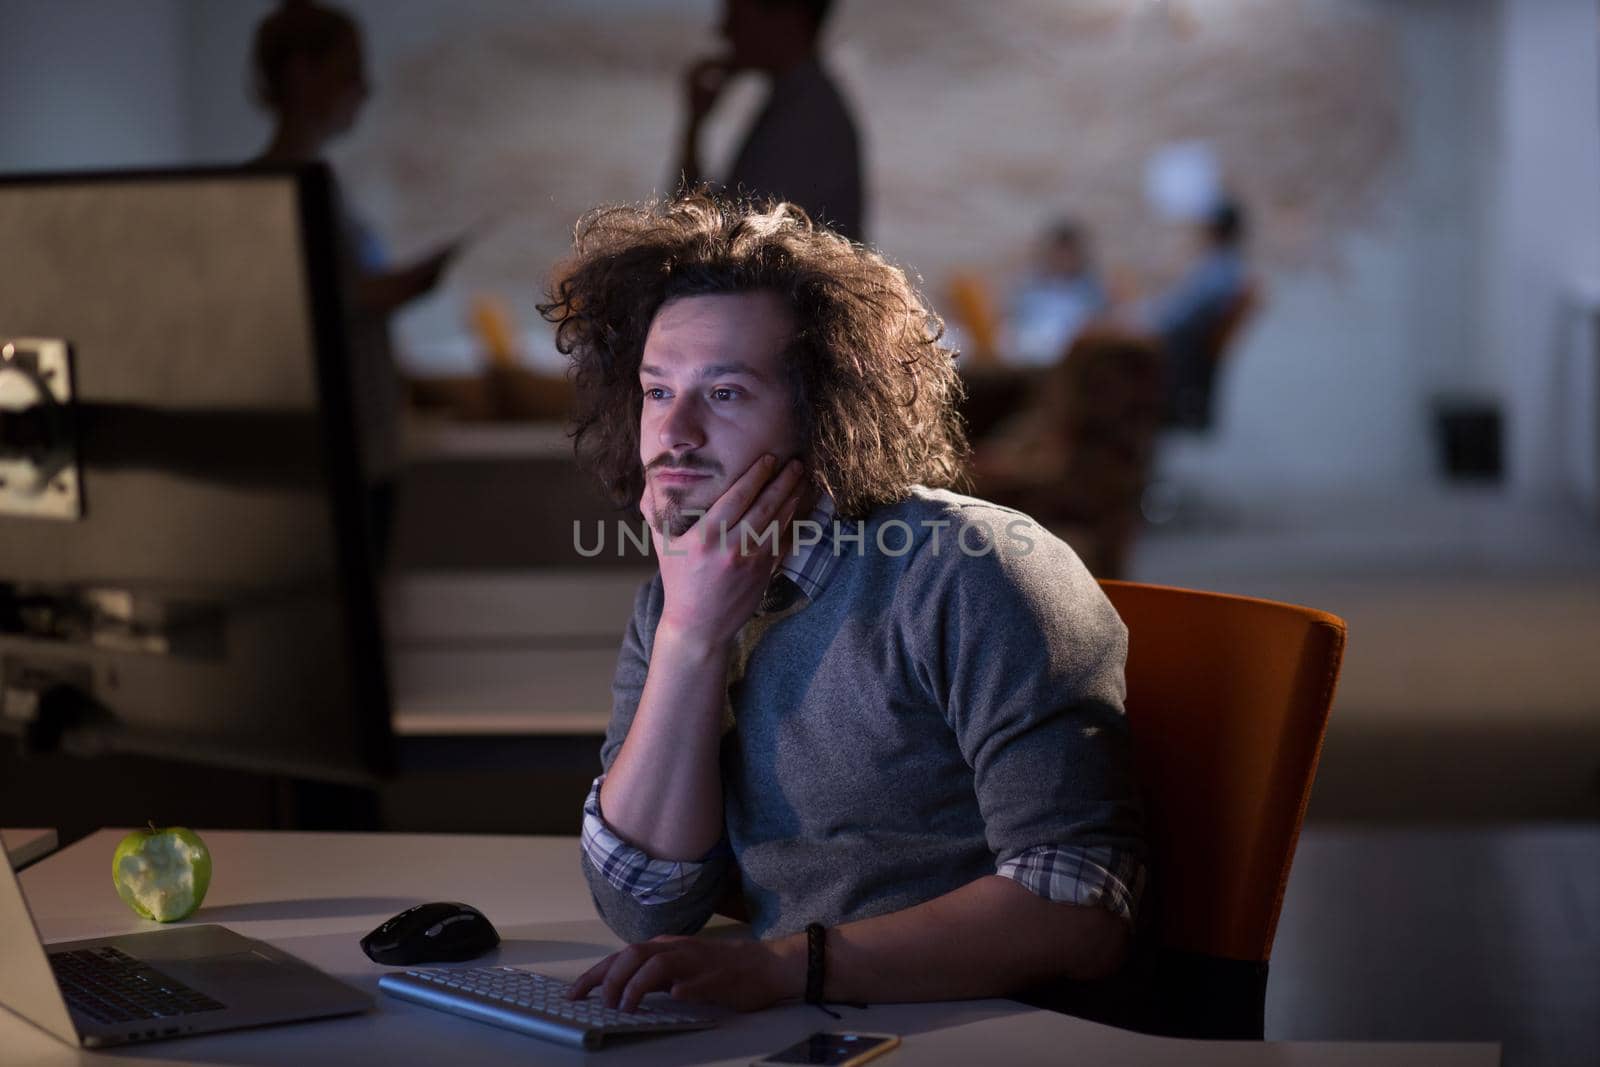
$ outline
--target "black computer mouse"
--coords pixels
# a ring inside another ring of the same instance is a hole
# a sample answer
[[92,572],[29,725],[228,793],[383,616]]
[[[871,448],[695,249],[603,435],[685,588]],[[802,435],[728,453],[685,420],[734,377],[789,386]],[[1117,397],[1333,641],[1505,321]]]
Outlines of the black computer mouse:
[[361,940],[362,950],[375,962],[390,965],[464,961],[478,957],[498,945],[500,937],[488,919],[474,907],[457,902],[434,902],[415,906],[386,921]]

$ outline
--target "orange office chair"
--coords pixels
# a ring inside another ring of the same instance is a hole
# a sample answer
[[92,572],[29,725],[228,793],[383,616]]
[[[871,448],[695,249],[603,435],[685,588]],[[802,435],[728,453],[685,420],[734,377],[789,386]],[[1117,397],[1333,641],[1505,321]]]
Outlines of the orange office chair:
[[1062,984],[1049,993],[1024,999],[1129,1027],[1172,1036],[1261,1039],[1267,971],[1275,930],[1339,672],[1347,633],[1344,621],[1325,612],[1259,599],[1116,581],[1102,581],[1102,587],[1129,629],[1126,711],[1145,808],[1149,874],[1137,942],[1128,973],[1108,984]]

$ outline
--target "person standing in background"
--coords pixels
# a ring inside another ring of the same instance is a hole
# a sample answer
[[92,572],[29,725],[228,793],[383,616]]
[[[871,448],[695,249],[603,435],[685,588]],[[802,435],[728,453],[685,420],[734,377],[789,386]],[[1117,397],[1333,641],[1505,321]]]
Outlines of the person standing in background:
[[719,184],[727,193],[791,201],[838,233],[854,241],[864,240],[863,168],[859,134],[846,99],[821,63],[818,44],[832,0],[725,0],[721,33],[729,48],[724,54],[699,60],[686,72],[687,114],[674,178],[689,190],[709,182],[701,161],[701,131],[732,75],[747,71],[760,72],[771,82],[767,101],[746,135],[729,172]]
[[[254,159],[255,164],[293,166],[319,161],[329,144],[352,129],[370,93],[361,32],[354,20],[338,9],[305,0],[289,0],[257,27],[253,48],[255,90],[260,103],[273,115],[274,129],[267,147]],[[353,253],[362,272],[359,298],[377,311],[390,313],[433,290],[459,247],[454,241],[403,267],[392,267],[377,235],[346,211]]]
[[[390,315],[433,290],[460,247],[456,241],[404,266],[391,266],[377,236],[351,212],[340,194],[335,205],[340,218],[342,267],[352,299],[347,302],[347,329],[361,465],[368,490],[369,533],[380,567],[386,559],[400,468],[400,423],[404,386],[387,335]],[[252,59],[255,95],[275,120],[271,140],[250,165],[258,167],[295,167],[321,161],[326,146],[352,129],[370,92],[360,28],[350,16],[335,8],[304,0],[288,0],[259,24],[253,38]]]

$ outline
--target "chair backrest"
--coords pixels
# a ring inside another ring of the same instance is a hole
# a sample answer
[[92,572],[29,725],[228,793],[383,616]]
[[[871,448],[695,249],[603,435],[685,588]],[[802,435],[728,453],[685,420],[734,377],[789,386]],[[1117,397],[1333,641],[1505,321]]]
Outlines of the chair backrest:
[[958,272],[948,281],[946,290],[953,318],[967,334],[966,356],[974,366],[992,366],[999,363],[1000,312],[992,288],[984,277],[976,273]]
[[[1040,394],[1059,430],[1066,461],[1058,484],[1052,487],[1054,514],[1084,528],[1090,543],[1075,544],[1096,576],[1119,578],[1142,520],[1141,503],[1150,478],[1165,410],[1162,353],[1148,338],[1110,331],[1085,331],[1049,373]],[[1047,506],[1038,510],[1048,516],[1052,509]]]
[[1265,600],[1107,580],[1101,585],[1129,629],[1126,707],[1137,774],[1143,784],[1150,855],[1149,929],[1163,947],[1222,959],[1267,962],[1294,851],[1320,751],[1343,654],[1346,630],[1343,620],[1320,611]]
[[1219,317],[1207,341],[1207,357],[1212,365],[1220,364],[1231,350],[1242,329],[1259,308],[1263,299],[1263,286],[1259,279],[1250,278],[1230,302]]

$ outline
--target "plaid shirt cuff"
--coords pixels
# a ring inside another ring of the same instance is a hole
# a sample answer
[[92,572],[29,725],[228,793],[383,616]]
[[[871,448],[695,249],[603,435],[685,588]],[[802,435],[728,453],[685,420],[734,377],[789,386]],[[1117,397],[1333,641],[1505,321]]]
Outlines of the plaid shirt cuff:
[[997,873],[1017,882],[1035,894],[1055,902],[1102,907],[1132,923],[1146,882],[1144,865],[1131,853],[1111,846],[1079,847],[1043,844],[1027,849],[998,866]]
[[581,840],[583,852],[593,866],[613,887],[632,896],[644,905],[661,905],[676,901],[686,894],[704,866],[703,862],[656,860],[640,849],[623,841],[604,822],[600,809],[600,789],[604,779],[603,775],[595,780],[584,804]]

